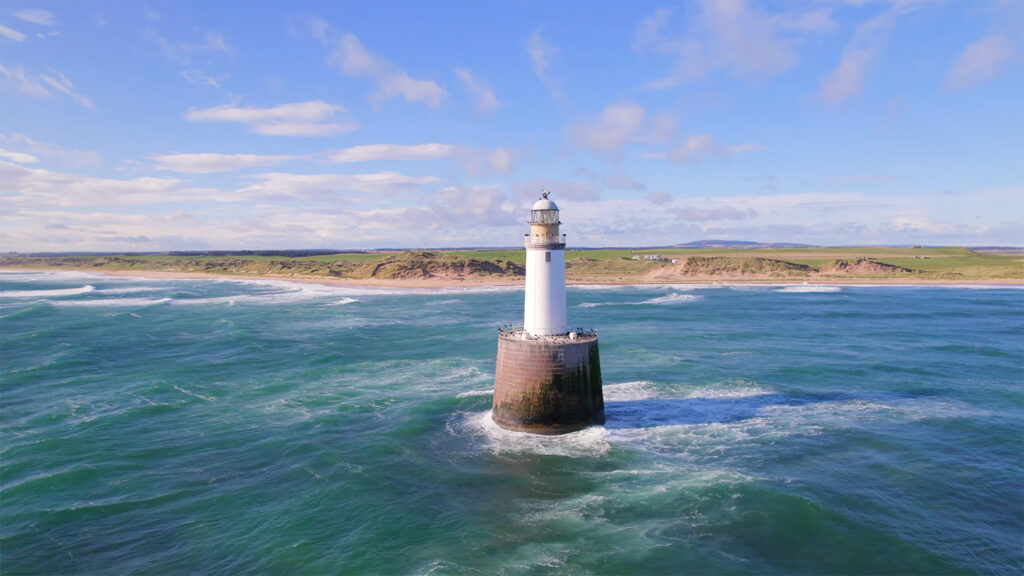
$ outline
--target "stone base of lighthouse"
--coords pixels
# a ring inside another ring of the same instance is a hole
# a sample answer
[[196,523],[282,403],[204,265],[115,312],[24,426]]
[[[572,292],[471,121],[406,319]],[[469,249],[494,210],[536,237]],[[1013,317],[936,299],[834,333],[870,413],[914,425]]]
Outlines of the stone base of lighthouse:
[[569,335],[533,337],[520,330],[499,333],[496,374],[492,417],[496,424],[505,429],[541,434],[562,434],[579,430],[591,425],[604,424],[605,418],[597,334],[577,334],[573,339]]

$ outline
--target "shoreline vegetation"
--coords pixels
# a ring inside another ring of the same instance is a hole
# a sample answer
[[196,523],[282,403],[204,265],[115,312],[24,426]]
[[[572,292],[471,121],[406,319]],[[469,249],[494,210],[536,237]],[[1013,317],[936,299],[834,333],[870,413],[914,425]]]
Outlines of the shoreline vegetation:
[[[616,249],[566,250],[566,272],[568,284],[765,283],[851,284],[1024,284],[1024,254],[981,251],[958,247],[933,248],[851,247],[833,248],[805,247],[797,248]],[[423,288],[518,285],[524,283],[525,253],[522,249],[379,251],[323,253],[253,252],[207,252],[101,255],[0,255],[0,269],[88,271],[114,275],[146,277],[227,278],[270,279],[369,286]]]

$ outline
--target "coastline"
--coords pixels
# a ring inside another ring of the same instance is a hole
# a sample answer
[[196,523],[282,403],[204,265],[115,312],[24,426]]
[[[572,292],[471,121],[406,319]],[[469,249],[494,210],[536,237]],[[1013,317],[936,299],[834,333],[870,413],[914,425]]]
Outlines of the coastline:
[[[0,267],[0,271],[25,272],[81,272],[118,277],[130,277],[150,279],[211,279],[252,281],[271,280],[337,286],[348,286],[368,288],[397,288],[429,290],[434,289],[503,287],[524,286],[524,279],[493,278],[485,276],[420,278],[416,279],[354,279],[313,276],[273,274],[230,274],[153,270],[101,270],[84,268],[56,267],[21,268],[15,267]],[[680,284],[709,285],[794,285],[829,286],[1024,286],[1024,279],[1011,278],[958,280],[954,279],[936,279],[841,277],[817,278],[753,278],[738,276],[717,276],[713,277],[693,277],[663,278],[648,280],[633,278],[612,281],[597,279],[567,279],[568,286],[650,286]]]

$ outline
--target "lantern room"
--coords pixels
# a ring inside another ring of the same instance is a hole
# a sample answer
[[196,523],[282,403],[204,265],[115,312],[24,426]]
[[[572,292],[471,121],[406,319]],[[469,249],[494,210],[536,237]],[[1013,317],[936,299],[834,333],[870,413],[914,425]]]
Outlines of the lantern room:
[[529,222],[531,227],[530,236],[534,243],[542,242],[547,243],[560,243],[565,242],[559,238],[559,210],[556,204],[548,198],[549,191],[543,190],[541,198],[534,203],[531,209],[531,216]]

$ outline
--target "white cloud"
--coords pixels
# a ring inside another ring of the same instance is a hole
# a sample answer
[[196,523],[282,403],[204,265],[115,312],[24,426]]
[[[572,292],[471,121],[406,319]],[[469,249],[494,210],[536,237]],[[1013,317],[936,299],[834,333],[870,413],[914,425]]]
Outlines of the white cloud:
[[525,41],[526,51],[531,61],[534,72],[541,81],[547,88],[552,97],[556,100],[561,100],[562,94],[557,82],[548,74],[548,69],[551,63],[552,58],[558,54],[559,49],[542,37],[543,26],[536,29]]
[[21,67],[16,67],[9,69],[0,64],[0,77],[2,77],[4,84],[13,88],[24,95],[45,97],[49,95],[49,91],[41,84],[39,76],[28,73]]
[[400,161],[405,160],[426,160],[450,158],[456,146],[434,143],[417,145],[403,145],[385,144],[363,145],[346,148],[333,153],[328,157],[329,161],[339,163],[349,163],[388,160]]
[[232,122],[248,124],[251,131],[258,134],[286,136],[330,136],[358,129],[358,125],[352,120],[344,107],[319,100],[285,104],[268,108],[242,107],[223,105],[205,109],[191,110],[184,115],[187,120],[195,122]]
[[475,78],[470,70],[464,67],[459,67],[454,70],[459,78],[474,97],[476,101],[476,107],[479,112],[488,112],[498,107],[500,103],[491,88],[485,83]]
[[1015,45],[1005,37],[1000,35],[994,35],[979,39],[966,47],[954,60],[946,82],[947,88],[961,88],[980,83],[992,78],[999,74],[1005,64],[1011,61],[1015,54]]
[[436,183],[438,179],[434,177],[414,177],[391,171],[363,174],[321,174],[267,173],[257,175],[258,182],[235,191],[226,197],[234,201],[293,201],[316,202],[338,202],[352,200],[351,192],[363,193],[362,200],[408,193],[425,185]]
[[401,68],[370,52],[365,48],[357,37],[351,34],[346,34],[338,41],[334,51],[327,60],[347,76],[364,76],[373,79],[377,85],[377,91],[371,95],[371,101],[378,103],[399,96],[410,102],[422,102],[431,107],[439,107],[447,92],[434,81],[413,79]]
[[167,154],[150,156],[156,163],[157,169],[162,170],[194,174],[229,171],[252,167],[270,166],[298,158],[297,156],[283,155],[229,154],[211,153],[183,153],[181,154]]
[[668,155],[669,160],[675,163],[691,163],[699,161],[705,157],[721,153],[722,146],[708,134],[696,134],[690,136],[683,145],[677,146],[669,150]]
[[484,153],[486,164],[493,170],[503,172],[510,172],[514,169],[516,157],[514,153],[505,148],[498,148]]
[[661,8],[645,18],[638,23],[635,29],[633,45],[634,50],[640,52],[657,46],[665,42],[662,35],[664,29],[671,17],[673,11],[669,9]]
[[753,78],[778,75],[788,71],[795,65],[798,59],[795,53],[796,40],[779,36],[778,31],[818,31],[830,25],[830,14],[826,11],[803,14],[787,14],[771,17],[750,6],[743,0],[703,0],[699,14],[692,20],[688,34],[675,39],[665,34],[672,12],[664,9],[658,10],[637,24],[632,48],[641,54],[650,51],[675,59],[674,69],[667,75],[644,84],[646,89],[655,90],[670,88],[699,79],[716,70],[725,69],[740,77]]
[[0,134],[0,141],[12,146],[28,150],[33,154],[46,159],[54,160],[62,164],[77,168],[100,164],[101,158],[96,151],[82,150],[67,150],[40,142],[19,133],[10,133],[8,134]]
[[[700,197],[680,188],[654,190],[643,200],[619,197],[601,199],[597,188],[585,182],[534,181],[515,183],[510,191],[503,185],[443,186],[429,191],[438,179],[383,172],[364,174],[302,174],[270,173],[253,176],[251,185],[230,190],[192,188],[175,178],[104,179],[32,169],[0,161],[0,250],[114,250],[242,249],[308,247],[345,248],[514,245],[522,237],[523,217],[542,186],[554,190],[572,246],[619,246],[664,245],[705,238],[788,241],[829,244],[859,243],[1012,244],[1019,235],[1021,221],[1005,218],[1006,206],[1016,207],[1024,195],[1018,185],[989,191],[972,190],[955,197],[916,196],[904,197],[827,192]],[[999,206],[987,216],[968,225],[960,224],[966,206]],[[188,210],[163,205],[156,211],[148,205],[187,201]]]
[[72,83],[64,74],[54,69],[50,68],[49,73],[40,75],[40,79],[52,88],[74,99],[86,108],[93,109],[93,104],[90,99],[76,92]]
[[365,204],[380,203],[389,198],[405,197],[426,185],[437,183],[438,179],[430,176],[414,177],[391,171],[362,174],[300,174],[275,172],[253,175],[255,183],[230,191],[211,188],[192,188],[178,178],[141,177],[128,179],[106,179],[25,167],[0,160],[0,195],[4,200],[4,214],[13,215],[28,210],[44,210],[58,208],[113,207],[130,210],[137,206],[182,201],[211,203],[294,202],[346,203],[357,199]]
[[598,153],[607,153],[619,148],[636,137],[642,127],[646,112],[644,108],[635,104],[613,104],[605,107],[599,116],[590,121],[570,126],[567,130],[569,137],[576,145]]
[[198,85],[209,86],[215,88],[220,88],[227,75],[216,77],[205,74],[203,71],[195,68],[190,68],[182,71],[181,76],[187,81],[192,84]]
[[231,56],[235,55],[235,48],[228,43],[223,34],[215,30],[206,31],[199,40],[191,41],[171,41],[151,29],[143,36],[159,45],[162,53],[167,59],[182,65],[191,65],[194,57],[198,54],[210,54],[219,53]]
[[16,42],[22,42],[27,38],[24,34],[18,31],[8,27],[0,24],[0,36]]
[[546,41],[541,35],[542,27],[538,27],[526,40],[526,49],[532,63],[534,71],[539,77],[544,77],[549,66],[551,57],[558,53],[558,49]]
[[728,146],[721,143],[708,134],[695,134],[688,137],[683,144],[669,149],[665,155],[672,163],[683,164],[696,163],[710,157],[725,157],[742,152],[761,150],[765,147],[757,144],[743,144]]
[[48,11],[40,9],[27,9],[15,12],[15,17],[23,21],[44,26],[56,26],[57,24],[54,14]]
[[857,28],[853,37],[844,49],[837,67],[823,79],[820,89],[821,97],[833,103],[841,103],[857,95],[862,91],[866,77],[879,58],[899,18],[915,8],[912,2],[894,3],[880,15],[862,23]]
[[86,108],[94,109],[91,99],[77,92],[72,83],[63,73],[52,68],[48,68],[48,72],[41,74],[32,74],[19,67],[9,69],[4,66],[0,65],[0,75],[4,84],[10,86],[25,95],[40,97],[49,97],[52,90],[62,93],[70,97]]
[[654,204],[659,205],[663,205],[669,202],[673,199],[672,195],[666,192],[662,191],[652,191],[645,196],[645,200]]
[[327,156],[328,161],[338,163],[351,163],[381,161],[406,161],[452,159],[463,163],[468,171],[479,174],[483,168],[500,172],[509,172],[514,168],[515,155],[507,149],[482,150],[464,146],[435,143],[413,145],[379,144],[354,146],[336,151]]
[[785,30],[803,32],[834,32],[839,28],[832,16],[831,9],[827,8],[798,13],[789,12],[776,15],[771,18],[771,22],[780,30]]
[[52,207],[99,206],[120,206],[132,204],[144,204],[188,200],[210,199],[210,190],[186,188],[182,181],[176,179],[144,177],[128,180],[104,179],[24,167],[0,161],[0,190],[8,210],[14,211]]
[[606,154],[613,152],[629,142],[636,141],[651,143],[657,143],[669,140],[676,130],[676,123],[670,115],[664,113],[656,115],[648,120],[646,111],[642,106],[629,102],[607,105],[597,117],[586,121],[571,125],[566,130],[567,137],[576,145],[595,153]]
[[468,222],[478,229],[479,238],[483,239],[487,238],[486,226],[514,225],[520,215],[509,201],[507,195],[499,185],[474,185],[472,186],[449,186],[441,189],[429,199],[430,219],[423,221],[435,225],[447,225],[450,230],[452,225],[463,226]]
[[821,93],[828,100],[834,102],[841,102],[861,92],[864,82],[864,78],[869,68],[874,62],[878,55],[878,51],[870,48],[856,50],[848,50],[843,53],[838,67],[830,73],[821,85]]
[[647,126],[646,133],[643,139],[646,143],[655,144],[664,142],[672,138],[676,134],[677,126],[675,119],[669,113],[660,113],[651,118]]
[[26,153],[8,151],[0,148],[0,158],[4,158],[11,161],[21,163],[35,163],[39,161],[36,157]]

